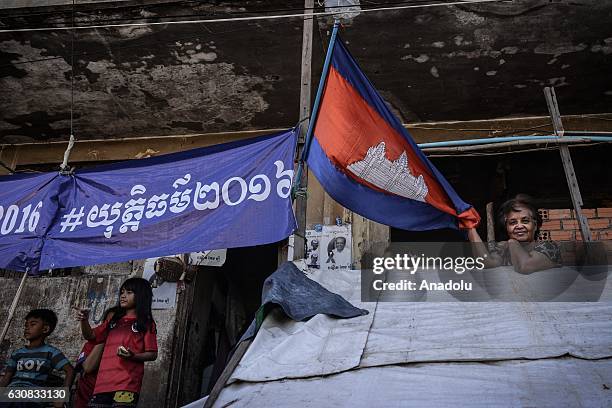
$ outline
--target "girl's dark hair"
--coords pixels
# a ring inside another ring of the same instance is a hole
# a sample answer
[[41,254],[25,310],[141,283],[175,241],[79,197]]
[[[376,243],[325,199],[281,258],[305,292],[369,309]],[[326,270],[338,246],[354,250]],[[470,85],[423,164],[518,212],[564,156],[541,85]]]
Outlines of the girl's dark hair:
[[536,222],[536,228],[534,238],[538,238],[539,231],[543,221],[537,207],[534,202],[533,198],[525,194],[518,194],[512,199],[508,200],[502,204],[498,212],[498,222],[502,228],[501,229],[506,239],[508,239],[506,227],[506,220],[511,211],[518,212],[521,208],[526,208],[530,210]]
[[105,310],[103,314],[103,319],[101,320],[105,321],[107,320],[109,315],[118,313],[121,309],[121,307],[119,306],[114,306]]
[[[120,292],[125,289],[134,292],[136,305],[136,315],[137,313],[136,329],[140,332],[145,332],[149,328],[154,331],[154,321],[151,308],[152,304],[152,290],[150,284],[147,280],[140,278],[129,278],[120,287]],[[120,306],[112,318],[110,326],[114,326],[127,312]]]

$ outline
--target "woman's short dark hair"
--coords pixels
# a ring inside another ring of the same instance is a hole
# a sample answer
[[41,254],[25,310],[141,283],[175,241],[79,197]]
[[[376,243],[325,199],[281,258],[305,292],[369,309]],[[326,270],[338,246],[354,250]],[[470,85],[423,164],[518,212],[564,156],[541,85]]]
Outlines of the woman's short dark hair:
[[529,195],[523,194],[518,194],[515,198],[508,200],[501,205],[498,214],[498,221],[502,229],[503,234],[507,237],[506,222],[508,215],[512,212],[518,212],[522,208],[526,208],[530,210],[536,222],[536,228],[534,238],[537,238],[543,221],[538,209],[533,200]]

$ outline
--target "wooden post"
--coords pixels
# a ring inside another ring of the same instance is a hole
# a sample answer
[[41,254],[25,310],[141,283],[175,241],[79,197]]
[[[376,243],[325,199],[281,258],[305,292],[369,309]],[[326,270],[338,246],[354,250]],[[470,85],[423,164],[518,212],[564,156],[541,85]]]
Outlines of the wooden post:
[[[589,225],[581,210],[583,203],[575,173],[568,146],[564,144],[559,146],[560,152],[565,174],[570,192],[571,198],[580,229],[583,241],[588,242],[592,241]],[[564,131],[554,89],[553,87],[545,87],[544,92],[556,137],[563,137]]]
[[[303,27],[302,60],[300,102],[300,112],[301,130],[298,141],[298,147],[297,158],[301,157],[304,146],[306,132],[308,128],[311,106],[311,76],[312,44],[313,26],[314,16],[312,16],[314,5],[314,0],[305,0],[304,4],[305,12]],[[300,259],[304,258],[306,220],[307,206],[307,195],[298,195],[295,201],[295,209],[298,228],[294,236],[293,247],[293,259]],[[308,184],[308,171],[305,163],[299,189],[306,192]]]
[[490,202],[486,204],[487,226],[487,241],[488,243],[495,242],[495,222],[493,212],[493,204],[494,203]]
[[230,359],[210,393],[205,403],[203,408],[211,408],[218,398],[221,392],[237,366],[249,347],[253,340],[253,338],[240,342],[236,349],[236,350]]
[[28,276],[28,271],[23,273],[23,276],[20,283],[15,296],[8,313],[6,321],[4,327],[0,336],[0,344],[2,344],[10,326],[13,317],[24,286]]
[[179,293],[179,297],[176,308],[176,312],[174,333],[172,337],[171,354],[173,358],[170,363],[168,379],[168,386],[166,396],[166,407],[171,407],[175,408],[180,406],[181,391],[183,379],[183,369],[187,358],[191,358],[186,353],[191,312],[193,307],[195,286],[198,278],[197,273],[191,285],[186,285],[185,290]]

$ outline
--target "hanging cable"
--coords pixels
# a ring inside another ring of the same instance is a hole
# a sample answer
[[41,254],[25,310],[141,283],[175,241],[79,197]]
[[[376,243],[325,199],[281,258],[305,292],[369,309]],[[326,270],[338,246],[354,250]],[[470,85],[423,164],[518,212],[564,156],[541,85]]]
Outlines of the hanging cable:
[[[105,22],[138,21],[154,19],[173,18],[206,17],[211,17],[217,14],[227,15],[232,16],[249,14],[254,15],[261,15],[267,13],[285,13],[295,11],[305,12],[311,10],[315,10],[316,6],[312,8],[290,8],[263,10],[225,11],[220,12],[216,11],[205,13],[179,14],[163,16],[120,18],[102,18],[97,21],[104,23]],[[407,1],[400,1],[380,3],[373,3],[369,6],[361,4],[359,12],[366,12],[376,9],[380,6],[384,5],[388,7],[392,5],[400,6],[405,5],[409,5],[413,7],[417,7],[422,4],[426,6],[430,6],[426,0],[411,0]],[[12,15],[11,17],[15,17],[48,16],[52,18],[62,19],[61,15],[67,13],[59,11],[47,11],[40,13],[32,13]],[[341,10],[351,6],[344,5],[340,6],[326,6],[322,3],[319,8],[323,7],[329,12],[336,9]],[[484,0],[465,0],[460,3],[482,2]],[[435,5],[448,5],[444,3],[438,3]],[[93,10],[99,12],[108,9]],[[89,17],[93,19],[96,17],[90,14]],[[489,0],[502,2],[505,0]],[[143,6],[142,11],[147,10]],[[53,15],[59,15],[58,17],[53,17]],[[88,26],[79,26],[83,28]]]
[[[136,27],[162,25],[194,24],[205,23],[232,22],[291,18],[317,16],[331,16],[339,13],[337,11],[331,11],[327,12],[301,13],[280,15],[264,16],[238,17],[228,18],[208,19],[143,23],[96,25],[65,27],[47,27],[27,29],[18,29],[0,30],[0,33],[29,32],[44,31],[61,31],[100,28],[125,27]],[[459,1],[399,6],[373,8],[360,10],[360,13],[376,12],[381,11],[389,11],[418,8],[425,8],[466,4],[476,4],[498,2],[503,2],[503,0],[469,0],[465,1]]]
[[[217,14],[236,16],[249,14],[254,15],[261,15],[267,13],[276,13],[303,12],[317,9],[317,7],[292,7],[290,8],[281,8],[261,10],[242,10],[222,11],[214,10],[208,12],[185,14],[179,14],[160,16],[120,18],[102,18],[98,21],[102,22],[139,21],[152,19],[173,18],[206,17],[211,17]],[[59,19],[63,19],[62,15],[67,15],[71,13],[70,11],[63,11],[51,10],[40,12],[30,12],[22,14],[11,14],[10,17],[17,18],[43,16],[42,18]],[[377,6],[406,5],[417,5],[421,3],[427,3],[427,0],[405,0],[380,3],[370,2],[370,5],[361,4],[360,12]],[[104,8],[93,10],[87,17],[94,19],[93,13],[98,13],[110,10],[116,12],[119,7]],[[318,8],[325,8],[326,10],[343,9],[351,6],[327,6],[323,4],[319,4]],[[191,7],[187,3],[195,3],[193,2],[184,2],[182,3],[171,3],[165,5]],[[147,4],[141,8],[142,12],[147,10]],[[159,4],[151,4],[150,7],[159,7]],[[198,3],[196,1],[194,7],[197,7]],[[125,9],[131,6],[124,6]]]

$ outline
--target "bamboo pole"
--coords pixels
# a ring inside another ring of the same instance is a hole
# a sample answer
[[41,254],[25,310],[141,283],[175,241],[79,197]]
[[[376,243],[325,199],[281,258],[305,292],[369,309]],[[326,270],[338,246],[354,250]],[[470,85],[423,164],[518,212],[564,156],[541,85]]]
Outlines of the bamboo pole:
[[14,299],[10,308],[4,327],[0,336],[0,345],[4,340],[7,332],[15,312],[18,302],[20,298],[28,276],[28,269],[24,273]]

